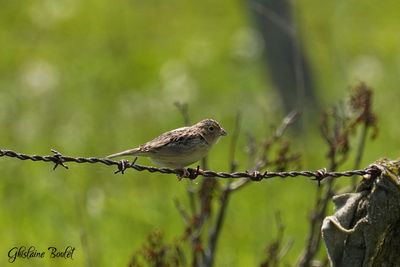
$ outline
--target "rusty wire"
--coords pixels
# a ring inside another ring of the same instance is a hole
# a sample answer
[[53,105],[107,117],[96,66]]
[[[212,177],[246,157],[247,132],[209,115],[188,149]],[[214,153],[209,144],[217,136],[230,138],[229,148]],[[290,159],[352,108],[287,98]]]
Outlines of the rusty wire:
[[381,172],[377,166],[373,164],[364,169],[356,170],[351,170],[339,172],[331,172],[324,169],[313,171],[309,171],[305,170],[301,171],[290,171],[278,172],[270,171],[260,172],[256,171],[234,172],[218,172],[210,170],[202,170],[197,167],[196,169],[188,168],[186,173],[181,170],[166,168],[161,168],[136,164],[136,159],[132,162],[125,160],[115,161],[107,158],[87,157],[72,157],[63,155],[57,151],[52,149],[53,155],[48,155],[44,156],[38,155],[29,155],[5,149],[0,149],[0,157],[10,157],[25,160],[51,162],[56,165],[52,169],[56,169],[59,165],[67,169],[69,168],[64,164],[68,162],[83,163],[90,163],[94,164],[99,163],[109,166],[115,166],[119,169],[114,173],[121,173],[123,174],[126,169],[131,168],[137,171],[147,171],[153,173],[155,172],[167,174],[176,174],[181,178],[195,179],[197,176],[201,176],[210,178],[214,177],[223,178],[248,178],[254,181],[258,181],[275,177],[285,178],[290,177],[299,177],[299,176],[311,178],[319,182],[328,177],[336,178],[343,177],[351,177],[355,175],[359,176],[368,175],[378,176]]

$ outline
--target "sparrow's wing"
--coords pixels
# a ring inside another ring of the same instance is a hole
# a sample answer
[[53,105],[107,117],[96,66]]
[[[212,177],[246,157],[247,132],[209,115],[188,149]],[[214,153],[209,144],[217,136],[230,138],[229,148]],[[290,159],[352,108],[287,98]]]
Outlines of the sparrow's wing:
[[162,134],[154,139],[136,148],[130,149],[107,156],[106,158],[112,158],[129,155],[132,156],[149,156],[152,154],[157,153],[172,144],[176,144],[180,140],[182,136],[187,136],[187,132],[190,132],[188,127],[182,127]]
[[191,144],[195,145],[195,141],[194,143],[193,140],[199,139],[199,134],[194,131],[190,131],[190,127],[183,127],[165,133],[139,147],[140,151],[150,153],[148,154],[158,153],[163,152],[161,153],[172,154],[179,153],[183,146],[184,147],[190,146]]

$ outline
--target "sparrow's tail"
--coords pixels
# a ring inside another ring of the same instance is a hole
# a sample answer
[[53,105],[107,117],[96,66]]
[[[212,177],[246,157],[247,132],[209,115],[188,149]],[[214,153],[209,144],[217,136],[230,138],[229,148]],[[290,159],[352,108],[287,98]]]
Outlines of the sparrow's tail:
[[131,156],[139,155],[140,153],[140,149],[138,148],[133,148],[135,149],[131,149],[127,150],[117,153],[106,156],[106,158],[113,158],[117,157],[130,155]]

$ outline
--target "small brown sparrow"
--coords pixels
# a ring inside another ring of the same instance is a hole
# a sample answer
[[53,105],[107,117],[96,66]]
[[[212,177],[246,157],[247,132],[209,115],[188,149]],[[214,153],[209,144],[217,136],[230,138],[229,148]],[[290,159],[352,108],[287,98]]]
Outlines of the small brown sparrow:
[[128,155],[135,156],[145,156],[150,158],[155,163],[163,167],[167,167],[175,169],[182,169],[206,156],[211,148],[218,140],[222,136],[227,135],[227,132],[222,128],[218,122],[212,119],[205,119],[191,126],[175,129],[164,133],[152,140],[138,147],[107,156],[107,158],[111,158]]

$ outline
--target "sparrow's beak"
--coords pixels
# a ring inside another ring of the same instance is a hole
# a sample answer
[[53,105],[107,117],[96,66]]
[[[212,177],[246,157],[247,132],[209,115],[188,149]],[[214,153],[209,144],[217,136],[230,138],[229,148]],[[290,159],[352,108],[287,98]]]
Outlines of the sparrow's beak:
[[222,127],[221,129],[221,136],[226,136],[227,134],[227,133]]

